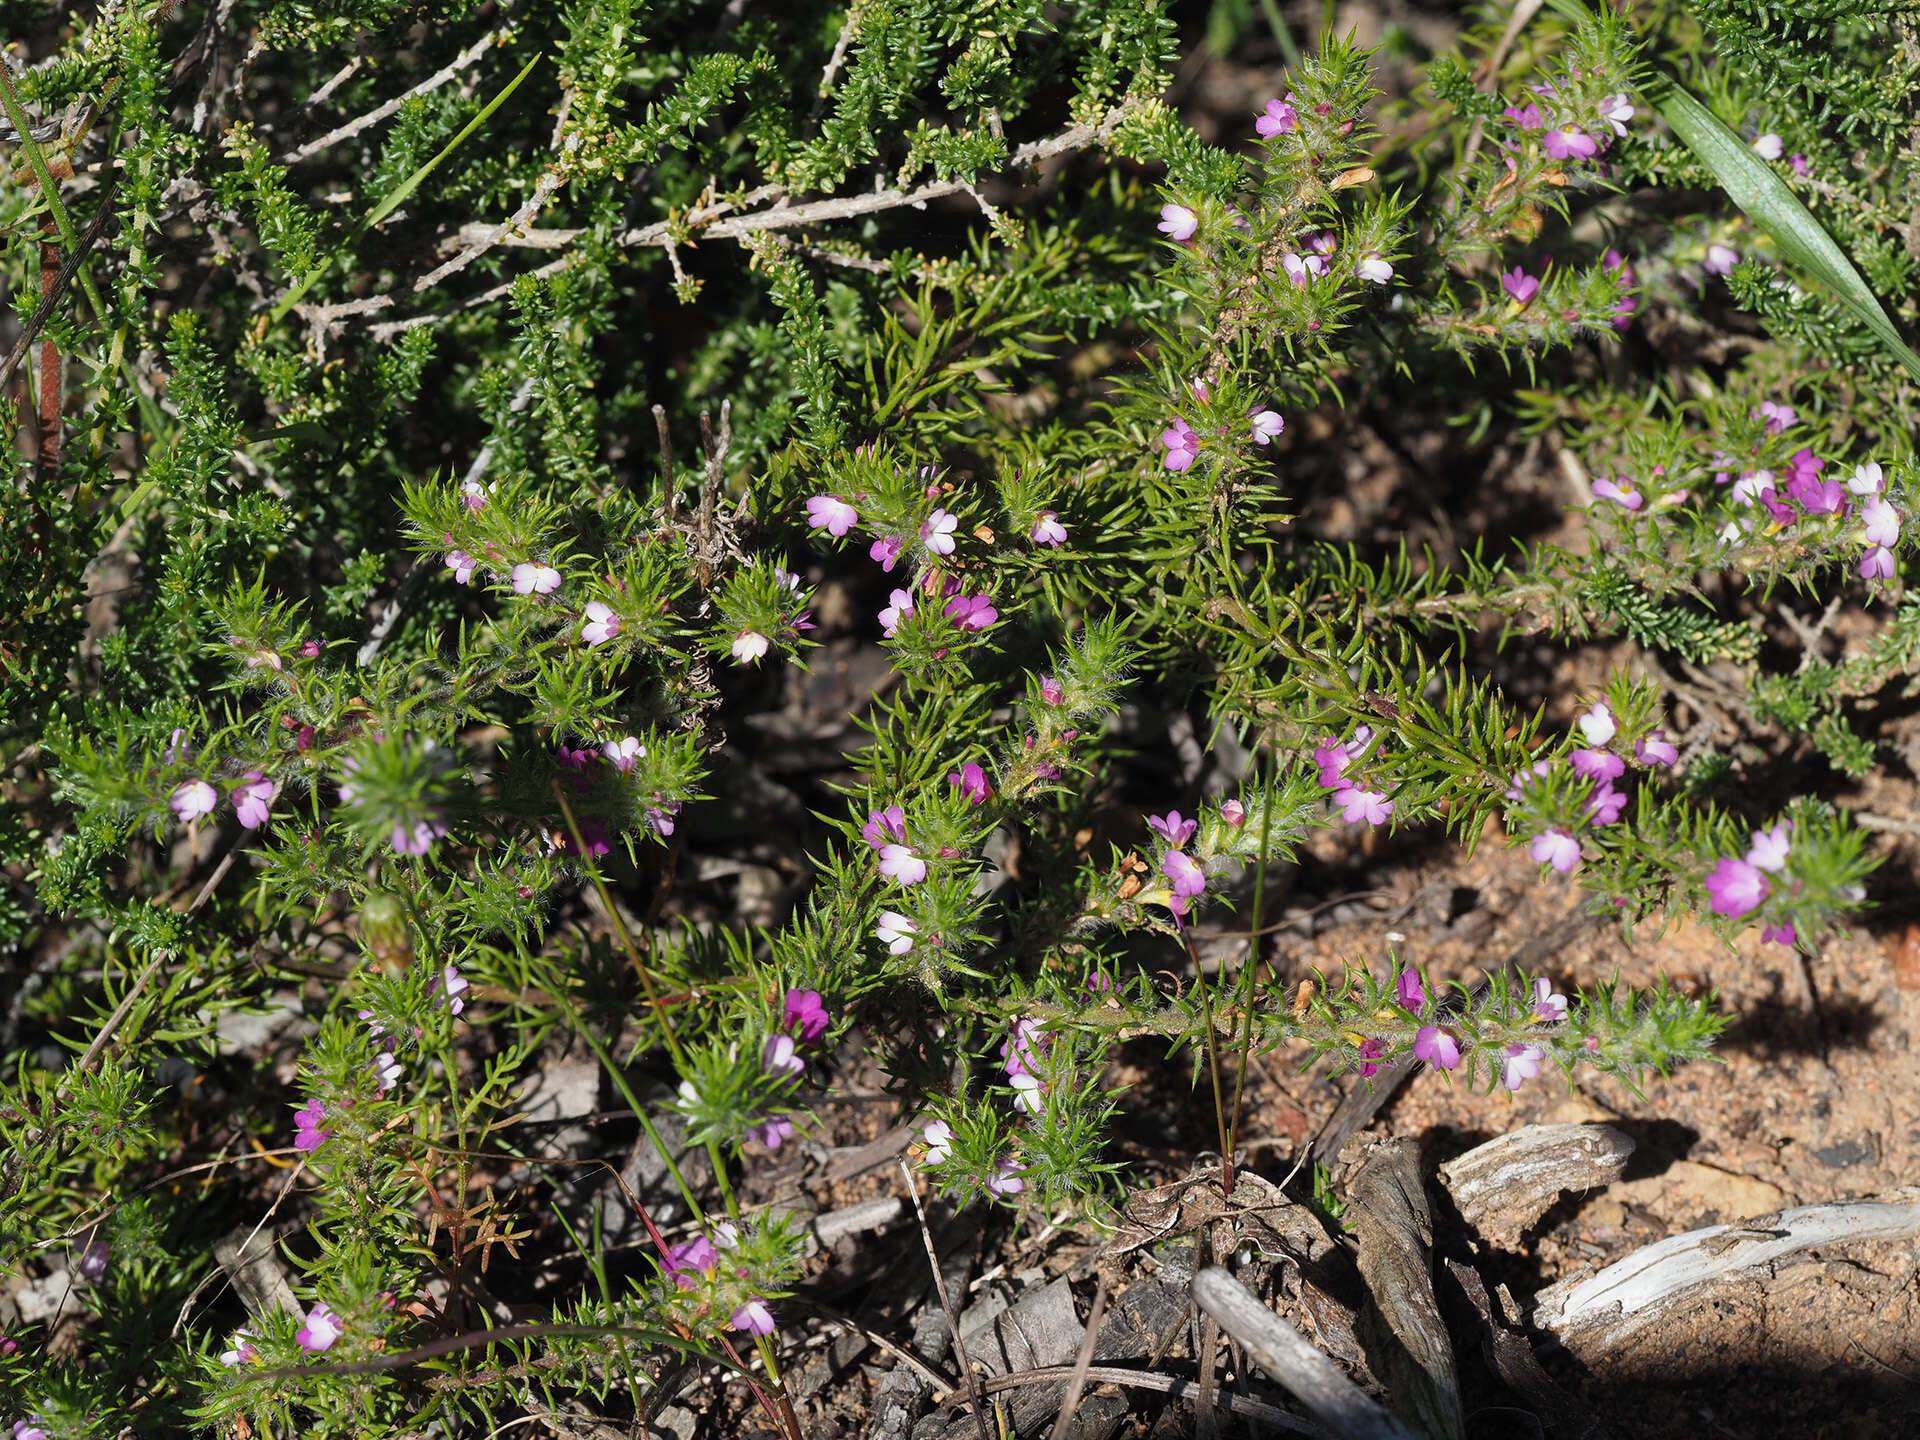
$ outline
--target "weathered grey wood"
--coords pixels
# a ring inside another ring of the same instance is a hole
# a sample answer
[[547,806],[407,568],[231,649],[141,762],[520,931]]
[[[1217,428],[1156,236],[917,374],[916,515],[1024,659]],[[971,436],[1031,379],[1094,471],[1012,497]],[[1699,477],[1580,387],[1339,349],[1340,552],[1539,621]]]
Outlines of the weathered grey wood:
[[1475,1148],[1439,1167],[1439,1175],[1464,1220],[1487,1241],[1503,1248],[1517,1247],[1527,1230],[1565,1193],[1598,1189],[1618,1179],[1636,1146],[1632,1137],[1611,1126],[1596,1124],[1527,1125]]
[[1536,1297],[1533,1322],[1590,1352],[1607,1350],[1666,1317],[1690,1308],[1715,1286],[1743,1278],[1800,1251],[1855,1242],[1908,1239],[1920,1233],[1920,1206],[1909,1191],[1896,1197],[1793,1208],[1737,1224],[1706,1227],[1648,1245],[1595,1274],[1561,1281]]
[[1359,1268],[1369,1294],[1361,1316],[1361,1338],[1370,1356],[1372,1370],[1394,1396],[1399,1411],[1417,1420],[1435,1440],[1464,1440],[1465,1429],[1451,1342],[1434,1293],[1432,1278],[1432,1231],[1430,1210],[1419,1172],[1418,1147],[1409,1139],[1396,1139],[1370,1148],[1348,1187],[1348,1205],[1344,1217],[1356,1236]]
[[1194,1276],[1193,1300],[1251,1355],[1258,1365],[1299,1399],[1317,1420],[1343,1440],[1418,1440],[1408,1428],[1351,1382],[1333,1361],[1318,1351],[1300,1332],[1269,1309],[1223,1267],[1207,1267]]
[[1545,1371],[1523,1334],[1509,1328],[1503,1315],[1498,1313],[1481,1277],[1473,1268],[1448,1259],[1445,1266],[1482,1322],[1483,1351],[1491,1368],[1525,1403],[1556,1440],[1617,1440],[1616,1434],[1603,1419],[1557,1385]]

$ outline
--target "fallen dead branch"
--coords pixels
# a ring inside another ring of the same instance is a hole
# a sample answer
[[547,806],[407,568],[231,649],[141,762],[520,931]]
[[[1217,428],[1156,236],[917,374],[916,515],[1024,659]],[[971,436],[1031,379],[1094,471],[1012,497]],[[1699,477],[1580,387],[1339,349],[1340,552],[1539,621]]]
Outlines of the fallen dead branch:
[[1611,1126],[1591,1124],[1528,1125],[1479,1146],[1439,1167],[1439,1175],[1463,1218],[1482,1237],[1502,1249],[1518,1246],[1525,1232],[1565,1193],[1598,1189],[1618,1179],[1635,1148],[1634,1139]]

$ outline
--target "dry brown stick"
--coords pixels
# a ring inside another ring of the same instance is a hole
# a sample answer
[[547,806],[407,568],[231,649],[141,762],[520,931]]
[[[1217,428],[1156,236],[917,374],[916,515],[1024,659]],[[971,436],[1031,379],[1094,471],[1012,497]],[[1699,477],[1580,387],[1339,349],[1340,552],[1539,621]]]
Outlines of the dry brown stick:
[[827,1322],[856,1334],[890,1354],[943,1393],[956,1390],[956,1382],[913,1352],[843,1313],[814,1300],[802,1298],[798,1302]]
[[[1132,1370],[1108,1366],[1090,1366],[1085,1377],[1093,1383],[1152,1390],[1180,1399],[1187,1398],[1195,1382],[1149,1370]],[[1266,1425],[1313,1437],[1327,1437],[1329,1432],[1288,1412],[1242,1396],[1216,1396],[1215,1405]],[[1078,1367],[1055,1366],[990,1379],[981,1386],[985,1394],[990,1394],[1072,1378]]]
[[994,1440],[988,1429],[978,1377],[973,1373],[961,1333],[960,1317],[948,1291],[913,1172],[903,1158],[899,1163],[912,1200],[933,1275],[936,1292],[948,1317],[959,1373],[981,1440]]
[[722,401],[720,433],[717,438],[713,435],[708,412],[703,410],[700,415],[702,446],[707,458],[696,525],[696,570],[699,583],[703,592],[710,588],[713,574],[712,542],[715,512],[719,491],[724,478],[724,466],[731,442],[730,398]]
[[1352,1382],[1332,1359],[1318,1351],[1297,1329],[1280,1318],[1226,1270],[1215,1265],[1197,1273],[1192,1286],[1195,1302],[1262,1367],[1299,1399],[1314,1416],[1343,1440],[1418,1440],[1411,1431]]
[[1097,1338],[1107,1299],[1106,1283],[1102,1280],[1097,1287],[1079,1351],[1076,1357],[1071,1380],[1051,1433],[1051,1440],[1065,1440],[1092,1364]]

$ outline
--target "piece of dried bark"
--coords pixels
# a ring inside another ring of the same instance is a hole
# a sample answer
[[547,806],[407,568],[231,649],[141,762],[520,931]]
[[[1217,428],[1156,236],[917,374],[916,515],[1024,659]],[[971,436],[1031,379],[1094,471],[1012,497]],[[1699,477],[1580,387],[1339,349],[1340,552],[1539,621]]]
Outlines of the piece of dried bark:
[[1503,1316],[1497,1313],[1480,1274],[1470,1267],[1449,1259],[1445,1266],[1481,1321],[1483,1351],[1489,1365],[1505,1384],[1517,1394],[1557,1440],[1615,1440],[1615,1433],[1601,1418],[1554,1383],[1539,1362],[1525,1336],[1508,1327]]
[[1898,1240],[1920,1235],[1920,1205],[1915,1192],[1903,1191],[1880,1199],[1792,1208],[1738,1224],[1705,1227],[1646,1246],[1595,1274],[1561,1281],[1536,1297],[1533,1323],[1560,1335],[1569,1348],[1582,1355],[1603,1354],[1645,1328],[1693,1307],[1719,1286],[1761,1276],[1782,1259],[1805,1250],[1860,1241]]
[[1464,1220],[1488,1243],[1503,1249],[1517,1249],[1527,1231],[1564,1193],[1602,1188],[1619,1178],[1636,1146],[1632,1138],[1616,1128],[1597,1124],[1527,1125],[1477,1147],[1439,1167],[1439,1175]]
[[1192,1289],[1195,1302],[1271,1376],[1292,1393],[1319,1422],[1343,1440],[1417,1440],[1412,1431],[1347,1378],[1341,1369],[1221,1267],[1208,1267],[1195,1276]]
[[1432,1285],[1432,1232],[1429,1206],[1419,1174],[1418,1147],[1404,1137],[1375,1146],[1366,1153],[1348,1187],[1349,1202],[1344,1218],[1356,1236],[1359,1268],[1369,1293],[1361,1318],[1361,1339],[1372,1359],[1371,1370],[1383,1381],[1402,1412],[1413,1416],[1435,1440],[1463,1440],[1465,1429],[1452,1348]]

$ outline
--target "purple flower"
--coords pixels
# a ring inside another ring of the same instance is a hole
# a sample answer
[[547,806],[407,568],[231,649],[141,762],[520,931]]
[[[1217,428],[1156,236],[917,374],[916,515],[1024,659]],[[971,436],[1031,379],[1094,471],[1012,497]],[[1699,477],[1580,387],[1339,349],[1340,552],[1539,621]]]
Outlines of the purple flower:
[[[259,1355],[251,1343],[251,1332],[247,1326],[241,1326],[234,1332],[228,1349],[219,1356],[220,1363],[230,1368],[234,1368],[244,1363],[255,1363]],[[20,1433],[16,1424],[16,1437]]]
[[770,1151],[777,1152],[786,1140],[791,1138],[796,1129],[791,1121],[783,1116],[772,1116],[747,1127],[746,1137],[758,1142]]
[[779,1034],[768,1038],[763,1047],[762,1067],[764,1072],[778,1078],[784,1078],[804,1073],[805,1062],[798,1057],[794,1038],[785,1034]]
[[1230,799],[1220,803],[1219,812],[1221,820],[1228,825],[1236,829],[1244,826],[1246,819],[1246,811],[1241,802],[1235,799]]
[[1377,790],[1348,787],[1336,791],[1332,798],[1333,805],[1341,809],[1343,819],[1347,824],[1364,823],[1372,827],[1385,823],[1393,814],[1393,803],[1384,793]]
[[771,1336],[777,1328],[766,1301],[755,1296],[733,1311],[730,1318],[730,1328],[762,1337]]
[[871,848],[879,849],[890,843],[904,842],[907,834],[903,808],[896,804],[880,809],[871,810],[868,820],[862,828],[861,834]]
[[[604,824],[594,817],[583,817],[579,823],[580,839],[584,843],[586,854],[597,857],[611,853],[611,838]],[[580,849],[569,832],[562,838],[558,847],[561,852],[568,855],[580,854]]]
[[448,553],[443,562],[445,567],[453,571],[456,582],[463,585],[469,584],[473,573],[478,563],[475,557],[464,551],[457,549]]
[[1884,476],[1881,466],[1875,462],[1867,462],[1856,466],[1852,476],[1846,482],[1847,490],[1863,498],[1878,495],[1884,487]]
[[450,963],[444,967],[437,983],[446,995],[449,1013],[456,1016],[463,1014],[466,1004],[464,996],[471,988],[470,982],[461,976],[456,966]]
[[1512,298],[1518,307],[1525,307],[1540,290],[1540,280],[1525,273],[1521,267],[1517,266],[1511,271],[1501,273],[1502,287]]
[[1532,983],[1532,1019],[1539,1023],[1549,1023],[1565,1020],[1568,1008],[1567,997],[1554,992],[1551,980],[1539,978]]
[[1206,877],[1203,868],[1181,850],[1172,848],[1162,857],[1160,869],[1171,883],[1173,893],[1179,897],[1196,897],[1205,891]]
[[1318,769],[1318,779],[1323,788],[1334,789],[1343,788],[1342,777],[1351,763],[1351,757],[1346,745],[1329,739],[1314,750],[1313,758]]
[[1863,556],[1859,564],[1859,573],[1862,579],[1893,579],[1896,573],[1896,567],[1893,552],[1889,547],[1880,546],[1869,549]]
[[1789,823],[1780,822],[1770,828],[1753,832],[1751,846],[1745,858],[1748,863],[1764,871],[1777,873],[1785,868],[1791,849]]
[[800,1044],[816,1043],[825,1033],[829,1026],[830,1016],[818,991],[806,990],[798,991],[788,990],[784,998],[782,1024]]
[[950,772],[947,778],[949,785],[959,789],[970,805],[977,806],[985,802],[991,795],[991,787],[981,766],[970,761],[964,764],[958,772]]
[[1034,1073],[1040,1065],[1042,1057],[1049,1047],[1051,1039],[1038,1021],[1030,1018],[1022,1018],[1015,1021],[1011,1037],[1000,1046],[1004,1067],[1010,1075]]
[[1361,1044],[1358,1052],[1362,1063],[1359,1066],[1359,1072],[1363,1078],[1370,1077],[1383,1067],[1378,1062],[1383,1059],[1386,1053],[1386,1043],[1378,1039],[1368,1039]]
[[1580,127],[1572,124],[1567,124],[1547,130],[1543,143],[1548,154],[1557,159],[1585,159],[1593,157],[1600,148],[1598,142]]
[[1164,816],[1152,815],[1148,817],[1149,828],[1173,847],[1183,846],[1195,833],[1198,823],[1191,819],[1184,819],[1176,809]]
[[1711,907],[1715,913],[1732,918],[1744,916],[1764,902],[1770,892],[1770,886],[1765,875],[1760,868],[1746,860],[1728,857],[1721,859],[1705,878],[1705,886],[1711,898]]
[[958,523],[958,518],[943,509],[935,509],[921,527],[919,536],[929,552],[943,557],[953,554],[956,544],[954,536]]
[[1788,493],[1809,515],[1828,514],[1839,514],[1844,508],[1841,483],[1835,479],[1822,480],[1809,471],[1797,471],[1787,485]]
[[881,565],[884,572],[890,572],[904,549],[904,541],[900,536],[887,535],[874,539],[869,548],[870,558]]
[[1618,778],[1624,774],[1626,767],[1624,759],[1605,750],[1585,748],[1573,752],[1570,758],[1572,767],[1577,774],[1585,778],[1604,783]]
[[1460,1054],[1457,1042],[1446,1030],[1434,1025],[1421,1027],[1416,1036],[1413,1052],[1417,1058],[1427,1063],[1437,1070],[1450,1071],[1460,1064]]
[[326,1112],[322,1099],[314,1098],[304,1107],[296,1110],[295,1119],[296,1125],[295,1148],[304,1153],[311,1153],[327,1140],[333,1132],[320,1126]]
[[[663,837],[671,837],[675,831],[674,817],[681,808],[680,802],[662,802],[657,805],[646,809],[643,818],[656,834]],[[658,791],[654,799],[659,800]]]
[[1752,414],[1753,418],[1762,418],[1764,431],[1770,435],[1777,435],[1797,423],[1797,411],[1790,405],[1779,404],[1770,400],[1762,402]]
[[111,1247],[107,1241],[95,1238],[83,1250],[75,1267],[80,1278],[90,1284],[97,1284],[106,1274],[111,1259]]
[[1567,874],[1581,858],[1581,849],[1578,841],[1568,830],[1554,826],[1534,837],[1529,846],[1529,855],[1538,863],[1550,865],[1557,873]]
[[330,1349],[344,1333],[344,1323],[325,1303],[318,1303],[305,1315],[303,1324],[296,1334],[296,1340],[300,1348],[310,1353],[319,1353]]
[[554,567],[528,562],[512,566],[509,579],[515,592],[522,595],[550,593],[559,588],[562,580],[561,573]]
[[1628,133],[1626,124],[1634,118],[1636,112],[1627,95],[1619,93],[1607,97],[1600,102],[1597,116],[1610,126],[1616,136],[1624,137]]
[[1297,117],[1292,96],[1290,91],[1285,99],[1275,98],[1268,101],[1254,122],[1257,135],[1269,139],[1291,131],[1296,127]]
[[627,773],[633,770],[639,758],[645,757],[645,746],[637,737],[630,735],[603,745],[602,753],[619,773]]
[[404,1068],[390,1051],[382,1051],[375,1056],[372,1067],[376,1086],[383,1095],[395,1088],[399,1082]]
[[1501,113],[1521,130],[1528,132],[1538,131],[1545,128],[1545,119],[1539,107],[1530,100],[1524,107],[1507,106]]
[[1663,730],[1654,729],[1635,744],[1635,757],[1643,765],[1656,765],[1669,767],[1677,763],[1679,756],[1677,748],[1665,739]]
[[1727,246],[1718,242],[1707,245],[1702,268],[1709,274],[1728,275],[1740,258],[1738,252]]
[[880,847],[878,867],[881,874],[903,885],[918,884],[926,878],[927,864],[910,848],[901,844],[888,844]]
[[922,1128],[921,1135],[926,1148],[924,1163],[931,1166],[941,1164],[951,1155],[952,1129],[946,1122],[937,1119],[928,1121]]
[[893,956],[903,955],[912,949],[918,929],[917,925],[911,918],[892,911],[881,911],[875,934]]
[[1901,530],[1901,518],[1897,510],[1882,497],[1876,495],[1861,507],[1860,514],[1864,529],[1864,537],[1871,546],[1890,547],[1898,542]]
[[1025,1188],[1021,1175],[1024,1169],[1009,1157],[1002,1157],[998,1162],[995,1174],[987,1180],[987,1189],[998,1198],[1022,1192]]
[[1198,227],[1198,218],[1192,210],[1182,205],[1169,203],[1162,206],[1160,211],[1161,219],[1156,228],[1176,242],[1184,243],[1192,238]]
[[488,495],[494,487],[482,483],[476,479],[467,479],[462,483],[462,502],[470,513],[477,514],[486,508]]
[[665,1259],[664,1270],[673,1280],[677,1289],[692,1290],[698,1285],[693,1275],[700,1273],[710,1274],[718,1268],[719,1252],[710,1239],[702,1234],[689,1241],[669,1247]]
[[999,618],[999,613],[987,594],[974,596],[957,595],[946,601],[943,612],[962,631],[978,631],[991,627]]
[[1199,447],[1198,437],[1185,420],[1176,416],[1170,427],[1161,433],[1160,441],[1167,451],[1163,463],[1166,469],[1177,472],[1185,472],[1197,458]]
[[1545,1052],[1540,1046],[1528,1045],[1506,1045],[1503,1064],[1503,1082],[1510,1091],[1517,1091],[1524,1080],[1535,1078],[1539,1075]]
[[1627,802],[1627,796],[1614,790],[1610,784],[1603,782],[1594,789],[1587,802],[1587,810],[1591,823],[1597,826],[1607,826],[1617,822]]
[[1603,476],[1594,478],[1591,482],[1591,488],[1596,496],[1613,501],[1630,512],[1636,512],[1642,507],[1645,498],[1643,493],[1633,489],[1631,479],[1623,485]]
[[1056,547],[1065,543],[1068,537],[1067,531],[1058,518],[1057,513],[1051,510],[1044,510],[1039,513],[1030,533],[1032,542]]
[[1762,937],[1763,943],[1771,942],[1787,946],[1796,944],[1797,934],[1795,926],[1791,923],[1769,924],[1763,928]]
[[235,812],[240,823],[247,829],[258,829],[267,824],[270,817],[272,803],[279,793],[280,787],[277,782],[269,780],[259,770],[249,770],[245,775],[243,782],[234,791]]
[[1755,154],[1766,161],[1779,161],[1784,151],[1784,145],[1781,135],[1770,132],[1759,136],[1751,142],[1751,147]]
[[1250,433],[1255,444],[1263,446],[1276,437],[1284,430],[1284,418],[1273,410],[1262,407],[1252,411],[1250,422]]
[[899,626],[914,610],[912,594],[909,590],[895,589],[890,592],[890,604],[880,611],[878,617],[885,636],[890,637],[895,635]]
[[1811,163],[1806,154],[1796,153],[1788,157],[1788,164],[1797,178],[1804,178],[1810,174],[1812,168]]
[[1059,705],[1064,703],[1064,690],[1056,678],[1051,676],[1041,676],[1040,681],[1040,691],[1043,701],[1050,705]]
[[213,786],[202,780],[195,779],[183,782],[173,790],[168,803],[181,823],[190,823],[211,813],[218,804],[218,793]]
[[[1636,275],[1633,267],[1620,252],[1610,248],[1603,254],[1603,267],[1621,275],[1624,284],[1630,287],[1636,283]],[[1629,327],[1632,315],[1638,310],[1638,302],[1632,293],[1626,293],[1615,303],[1613,326],[1618,331],[1624,331]]]
[[1401,971],[1396,980],[1396,997],[1401,1007],[1417,1014],[1425,1005],[1428,996],[1418,971],[1410,967]]
[[599,601],[589,601],[585,608],[587,619],[582,625],[581,634],[583,641],[590,647],[596,647],[607,642],[620,633],[622,626],[621,618],[607,605]]
[[835,538],[843,538],[858,521],[858,512],[854,506],[832,494],[813,496],[807,500],[806,507],[810,528],[824,529]]

